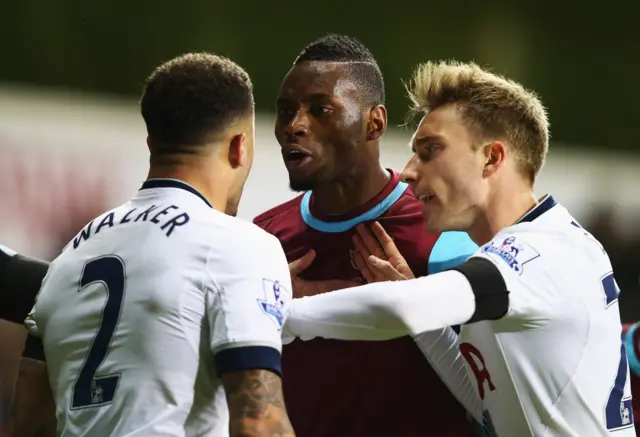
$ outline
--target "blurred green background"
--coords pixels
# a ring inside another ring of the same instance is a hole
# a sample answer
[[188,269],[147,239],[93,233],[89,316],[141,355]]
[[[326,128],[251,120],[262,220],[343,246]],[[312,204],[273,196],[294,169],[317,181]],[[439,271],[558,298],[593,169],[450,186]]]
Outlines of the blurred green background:
[[299,51],[312,40],[329,32],[349,34],[358,38],[371,49],[379,62],[387,83],[388,106],[392,124],[403,123],[407,103],[401,79],[406,79],[417,62],[442,58],[472,60],[506,74],[538,92],[549,109],[554,141],[592,147],[640,152],[635,132],[640,92],[635,80],[640,67],[640,33],[635,2],[584,2],[539,0],[530,2],[462,2],[407,0],[401,2],[326,0],[321,2],[238,0],[172,2],[115,0],[108,2],[19,0],[2,0],[3,51],[0,81],[16,82],[131,95],[138,95],[143,78],[160,62],[186,51],[207,50],[228,56],[245,67],[254,79],[258,109],[268,111],[273,108],[278,85]]
[[[552,191],[604,245],[611,258],[622,293],[620,307],[624,322],[640,320],[640,196],[640,147],[636,133],[640,88],[636,85],[640,64],[640,25],[635,1],[434,1],[423,0],[385,1],[328,0],[312,2],[285,0],[195,0],[180,2],[140,0],[97,2],[73,0],[0,0],[0,242],[32,256],[52,259],[78,230],[95,216],[129,198],[146,174],[148,158],[144,140],[146,133],[135,103],[145,77],[160,63],[185,52],[206,50],[227,56],[246,68],[254,80],[257,108],[263,113],[257,124],[258,156],[243,198],[241,212],[247,219],[294,195],[287,188],[287,178],[273,133],[272,113],[279,84],[302,47],[328,33],[342,33],[358,38],[376,55],[386,81],[390,125],[403,125],[408,103],[402,83],[418,62],[448,58],[476,62],[515,79],[537,92],[550,112],[553,146],[537,187],[540,194]],[[0,322],[0,437],[4,435],[13,378],[24,342],[24,328]],[[409,130],[390,130],[384,137],[382,152],[384,164],[400,170],[408,158]]]

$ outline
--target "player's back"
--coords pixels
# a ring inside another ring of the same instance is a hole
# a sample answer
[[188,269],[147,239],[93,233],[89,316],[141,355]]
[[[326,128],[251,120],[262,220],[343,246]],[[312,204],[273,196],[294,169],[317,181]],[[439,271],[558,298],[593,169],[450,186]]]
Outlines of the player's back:
[[50,378],[56,400],[59,431],[62,436],[153,436],[228,435],[228,413],[224,392],[216,373],[209,330],[230,330],[234,327],[212,325],[206,315],[206,308],[216,291],[206,290],[210,273],[223,278],[227,259],[245,241],[273,238],[253,225],[225,215],[211,208],[206,200],[184,183],[172,188],[165,180],[162,188],[153,188],[153,181],[129,202],[97,218],[85,227],[52,264],[36,304],[33,317],[43,340]]
[[478,387],[485,409],[489,411],[494,435],[524,435],[552,437],[583,436],[606,436],[610,433],[621,436],[634,436],[628,363],[621,339],[622,332],[617,301],[619,293],[608,257],[600,244],[573,219],[565,209],[548,197],[521,222],[498,233],[493,241],[482,247],[476,255],[490,259],[502,273],[510,294],[510,311],[499,320],[479,322],[464,327],[461,334],[461,350],[478,381]]

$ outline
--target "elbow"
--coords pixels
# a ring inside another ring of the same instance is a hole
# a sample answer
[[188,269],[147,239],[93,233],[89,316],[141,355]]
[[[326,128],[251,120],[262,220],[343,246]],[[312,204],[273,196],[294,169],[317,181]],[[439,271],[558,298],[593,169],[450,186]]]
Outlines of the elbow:
[[370,303],[369,312],[375,316],[375,325],[389,334],[391,338],[401,337],[412,333],[411,325],[408,312],[406,310],[406,305],[400,295],[392,292],[379,294],[375,300]]

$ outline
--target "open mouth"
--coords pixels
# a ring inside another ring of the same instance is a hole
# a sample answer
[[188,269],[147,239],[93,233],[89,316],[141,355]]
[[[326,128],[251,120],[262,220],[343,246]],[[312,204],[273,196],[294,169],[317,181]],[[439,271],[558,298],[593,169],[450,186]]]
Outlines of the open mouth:
[[311,161],[312,157],[310,153],[305,150],[295,146],[293,147],[288,147],[282,150],[282,154],[285,164],[288,168],[297,167],[307,163]]

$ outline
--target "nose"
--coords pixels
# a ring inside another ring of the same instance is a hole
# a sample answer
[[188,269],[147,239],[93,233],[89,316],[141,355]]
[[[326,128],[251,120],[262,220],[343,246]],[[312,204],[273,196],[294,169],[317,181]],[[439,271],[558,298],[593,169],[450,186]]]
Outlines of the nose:
[[400,174],[400,179],[404,182],[408,184],[413,188],[415,188],[415,183],[416,185],[418,177],[417,166],[417,159],[414,154],[407,163],[404,168]]
[[288,137],[293,138],[298,138],[305,137],[309,135],[309,120],[304,111],[300,110],[295,113],[290,122],[286,127],[285,131]]

